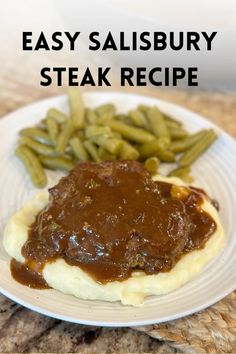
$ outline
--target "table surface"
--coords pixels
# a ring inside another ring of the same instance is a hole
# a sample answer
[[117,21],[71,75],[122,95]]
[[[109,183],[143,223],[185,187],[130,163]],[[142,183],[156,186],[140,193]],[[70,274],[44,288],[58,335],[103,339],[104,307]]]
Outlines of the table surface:
[[[225,299],[203,312],[175,321],[160,325],[146,326],[137,328],[112,328],[92,327],[69,323],[46,317],[26,309],[0,295],[0,352],[79,352],[84,353],[99,352],[108,353],[113,352],[122,353],[126,352],[133,353],[141,352],[164,353],[190,352],[195,353],[236,353],[236,295],[233,293]],[[217,93],[190,91],[160,90],[148,88],[140,89],[128,89],[127,92],[139,93],[167,100],[181,105],[205,116],[220,126],[236,138],[236,93]],[[61,88],[53,87],[49,89],[35,87],[35,82],[29,78],[14,72],[10,81],[4,73],[0,76],[1,89],[0,94],[0,117],[24,105],[55,94],[61,94],[65,91]]]

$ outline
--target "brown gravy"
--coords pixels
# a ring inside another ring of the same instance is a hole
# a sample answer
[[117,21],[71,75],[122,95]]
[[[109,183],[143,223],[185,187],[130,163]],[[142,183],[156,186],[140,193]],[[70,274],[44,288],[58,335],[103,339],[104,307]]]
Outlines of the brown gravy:
[[98,164],[92,163],[81,163],[74,168],[67,177],[62,178],[58,184],[49,190],[50,196],[49,204],[38,214],[30,230],[28,239],[22,249],[22,254],[26,260],[24,267],[13,260],[11,268],[14,279],[28,286],[42,288],[47,286],[41,275],[43,267],[47,262],[52,262],[59,258],[63,258],[68,264],[78,266],[84,270],[98,282],[103,283],[127,279],[134,270],[142,270],[147,274],[154,274],[169,271],[184,254],[195,249],[203,248],[206,242],[216,229],[216,223],[209,214],[202,210],[203,194],[200,190],[175,186],[171,184],[162,182],[154,182],[141,163],[130,161],[115,161]]
[[42,275],[40,272],[37,272],[31,269],[27,264],[23,264],[19,262],[12,258],[10,266],[11,273],[14,279],[18,281],[20,283],[29,287],[39,289],[45,289],[49,288],[48,284],[47,284]]

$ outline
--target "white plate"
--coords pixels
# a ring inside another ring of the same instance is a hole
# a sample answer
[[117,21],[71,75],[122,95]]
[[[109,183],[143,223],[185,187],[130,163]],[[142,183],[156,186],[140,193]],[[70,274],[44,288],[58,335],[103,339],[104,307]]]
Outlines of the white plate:
[[[17,302],[31,309],[50,316],[68,321],[86,324],[108,326],[124,326],[149,324],[176,319],[203,309],[221,299],[236,288],[236,189],[236,143],[224,132],[200,116],[177,106],[166,102],[141,96],[116,93],[96,93],[84,94],[84,98],[87,106],[94,106],[107,102],[114,102],[120,111],[125,111],[141,103],[149,105],[157,105],[165,112],[171,114],[183,122],[188,130],[193,131],[213,126],[219,134],[219,139],[194,165],[193,172],[198,184],[204,188],[214,198],[220,202],[220,215],[227,238],[226,246],[219,256],[205,268],[201,274],[181,288],[167,295],[150,297],[145,300],[143,307],[137,308],[126,306],[122,306],[119,302],[113,303],[80,300],[72,296],[66,295],[54,290],[34,290],[21,285],[13,280],[9,271],[9,259],[1,245],[0,250],[0,292]],[[65,96],[45,100],[21,109],[9,115],[0,121],[0,187],[1,191],[0,208],[1,221],[0,228],[1,235],[4,226],[9,217],[28,199],[36,192],[22,165],[14,155],[14,150],[17,138],[17,133],[21,128],[33,125],[43,118],[49,107],[56,107],[67,112],[67,102]],[[58,179],[58,175],[50,174],[50,183],[53,184]]]

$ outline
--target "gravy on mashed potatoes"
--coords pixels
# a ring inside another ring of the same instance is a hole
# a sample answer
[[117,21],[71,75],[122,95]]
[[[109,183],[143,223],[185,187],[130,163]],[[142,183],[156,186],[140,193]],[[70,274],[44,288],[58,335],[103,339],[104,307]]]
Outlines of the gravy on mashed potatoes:
[[[217,211],[203,191],[177,183],[171,183],[175,180],[154,180],[141,163],[132,161],[114,161],[99,163],[80,163],[54,187],[49,190],[49,203],[47,197],[34,215],[31,223],[24,223],[28,230],[27,238],[18,242],[18,249],[16,253],[11,240],[12,230],[11,219],[6,228],[4,236],[4,245],[9,254],[15,258],[10,265],[13,277],[21,283],[36,288],[52,287],[79,297],[91,299],[102,299],[110,301],[120,300],[125,304],[138,305],[145,295],[167,293],[190,279],[185,268],[180,280],[168,285],[167,280],[174,276],[177,270],[186,260],[190,254],[198,260],[198,255],[203,254],[202,262],[196,262],[196,269],[191,271],[190,278],[221,249],[223,238],[223,231],[219,221]],[[158,279],[165,280],[165,288],[158,284]],[[209,243],[213,252],[205,251]],[[91,285],[97,291],[97,295],[91,292]],[[87,287],[88,289],[73,289],[77,286]],[[65,276],[59,276],[64,268]],[[58,275],[61,282],[66,284],[59,285]],[[157,281],[157,287],[155,291],[155,281]],[[213,246],[213,236],[215,241]]]

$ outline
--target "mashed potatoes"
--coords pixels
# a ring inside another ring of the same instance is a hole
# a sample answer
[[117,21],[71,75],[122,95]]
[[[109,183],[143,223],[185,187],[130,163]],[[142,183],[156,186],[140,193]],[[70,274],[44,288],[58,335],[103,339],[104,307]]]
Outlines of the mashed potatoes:
[[[222,248],[224,243],[224,234],[217,211],[205,197],[202,208],[210,214],[217,224],[217,229],[201,250],[195,250],[183,256],[169,272],[152,275],[147,275],[141,271],[135,271],[130,278],[121,282],[115,281],[102,285],[93,280],[89,275],[78,267],[69,265],[62,259],[57,259],[55,262],[46,264],[43,270],[43,275],[49,286],[67,294],[71,294],[79,298],[94,300],[116,301],[120,300],[124,305],[129,305],[138,306],[142,304],[145,297],[151,295],[162,295],[177,289],[198,274],[207,263],[217,255]],[[3,242],[5,248],[8,254],[20,262],[24,262],[24,258],[21,253],[21,249],[28,237],[28,231],[29,227],[34,221],[37,214],[48,202],[48,192],[41,192],[28,202],[16,213],[11,218],[5,228]],[[182,181],[177,178],[166,178],[157,176],[153,179],[172,183],[179,185],[185,185]]]

